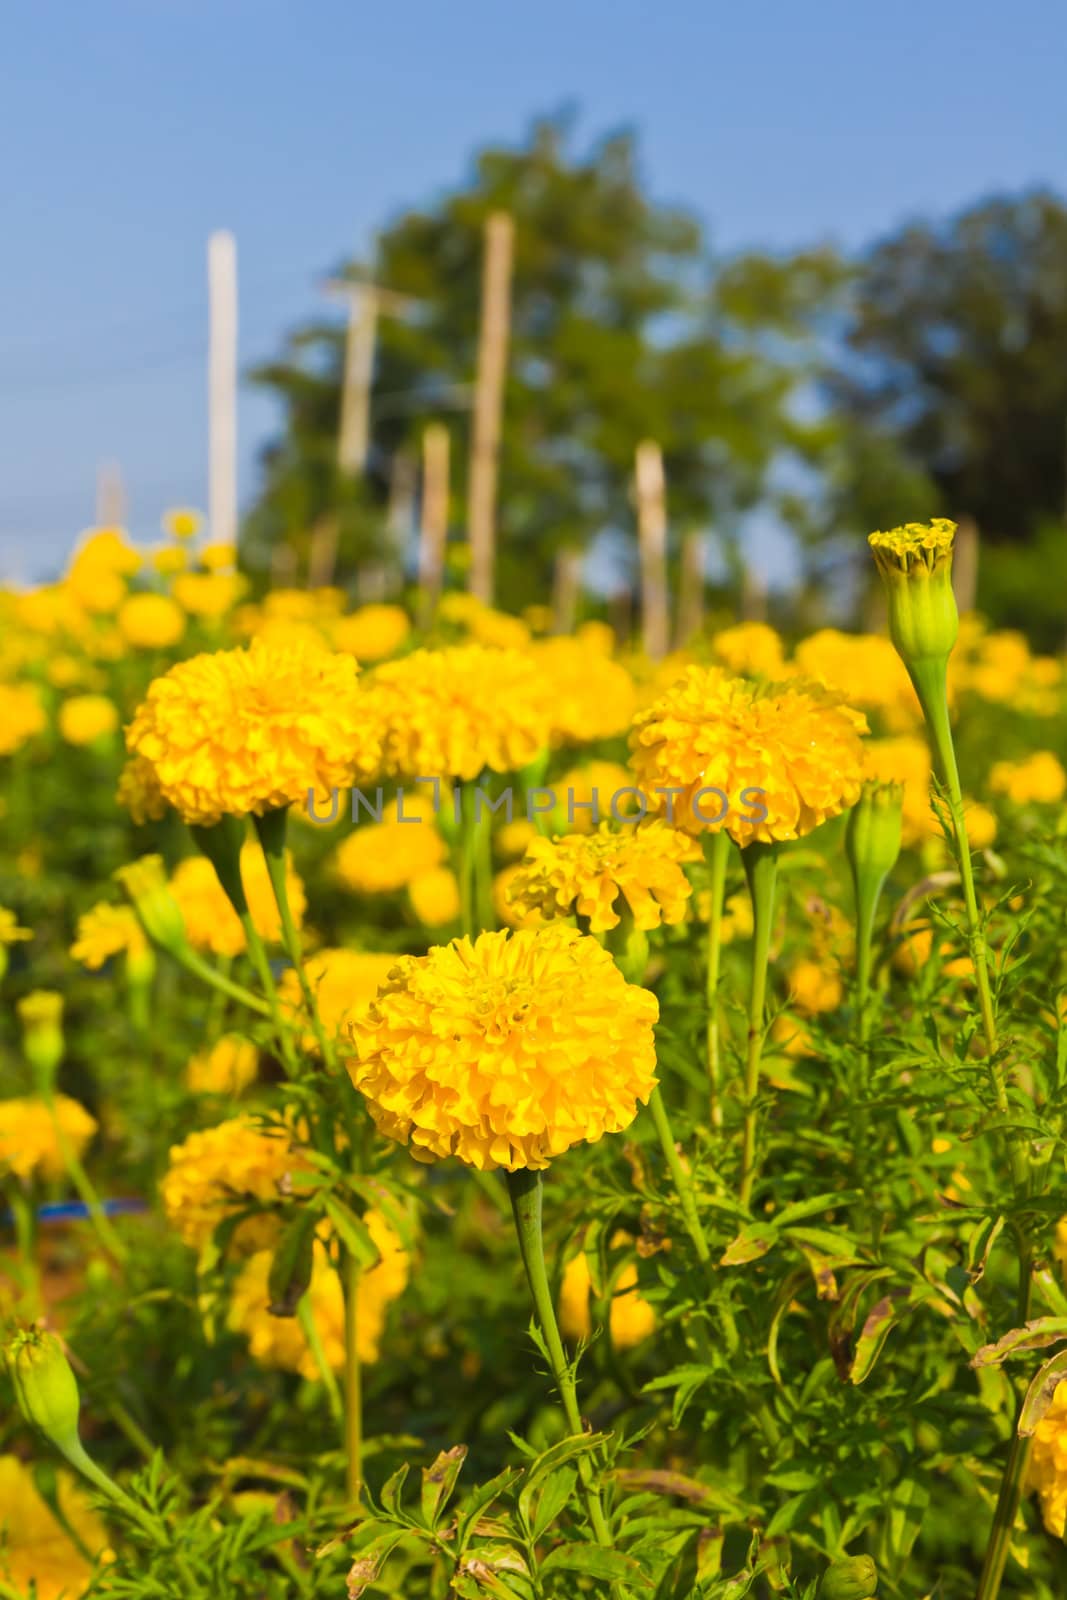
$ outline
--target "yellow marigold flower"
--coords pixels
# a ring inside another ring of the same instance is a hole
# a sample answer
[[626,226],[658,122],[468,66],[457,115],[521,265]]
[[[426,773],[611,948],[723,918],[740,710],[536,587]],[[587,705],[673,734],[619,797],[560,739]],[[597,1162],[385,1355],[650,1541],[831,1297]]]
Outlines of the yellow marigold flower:
[[931,570],[952,555],[957,524],[948,519],[935,517],[929,524],[908,523],[888,531],[869,534],[868,543],[880,568],[908,572],[921,566]]
[[[656,1316],[652,1307],[638,1291],[637,1264],[628,1260],[615,1274],[610,1292],[608,1330],[613,1347],[620,1351],[631,1348],[642,1342],[656,1330]],[[559,1312],[561,1329],[567,1338],[575,1342],[592,1337],[592,1321],[590,1305],[592,1281],[586,1256],[582,1252],[565,1265],[560,1291]],[[630,1241],[628,1235],[619,1232],[612,1240],[613,1248]]]
[[510,897],[512,885],[524,868],[521,860],[509,864],[494,876],[492,889],[494,910],[499,924],[512,928],[530,928],[543,925],[538,911],[525,909],[513,903]]
[[[189,942],[194,949],[228,957],[239,955],[247,947],[244,930],[218,879],[214,866],[204,856],[194,856],[179,863],[171,879],[170,888],[184,919]],[[240,862],[241,876],[253,923],[263,939],[269,943],[281,941],[281,921],[263,855],[257,842],[250,840],[242,847]],[[294,920],[301,926],[306,908],[306,896],[303,882],[292,867],[291,854],[287,852],[287,889]]]
[[[52,1118],[45,1102],[28,1097],[0,1100],[0,1173],[7,1171],[24,1180],[37,1176],[49,1181],[61,1177],[65,1169]],[[55,1100],[56,1114],[65,1140],[76,1156],[80,1155],[97,1130],[97,1120],[76,1101],[65,1095],[56,1095]]]
[[369,696],[373,718],[381,730],[383,767],[390,776],[456,778],[470,782],[486,769],[508,773],[526,766],[549,741],[550,719],[543,687],[532,659],[517,651],[488,649],[476,644],[434,651],[424,649],[375,669]]
[[[345,948],[329,948],[318,951],[304,962],[305,974],[316,1001],[318,1014],[327,1035],[340,1034],[355,1011],[371,1002],[395,965],[398,957],[390,954],[364,952]],[[305,1011],[297,972],[290,967],[281,976],[279,992],[284,1010],[291,1015],[302,1017],[308,1030],[303,1039],[304,1049],[315,1049],[315,1041]]]
[[61,653],[49,659],[46,668],[46,674],[49,684],[58,689],[67,690],[79,687],[87,687],[99,681],[98,676],[88,663],[71,654]]
[[16,913],[6,907],[0,906],[0,947],[5,947],[15,943],[32,939],[33,935],[32,930],[24,928],[19,925]]
[[140,593],[127,598],[118,610],[116,621],[119,630],[125,640],[135,648],[155,650],[166,649],[177,643],[185,631],[186,619],[182,609],[166,596],[152,593]]
[[175,544],[162,547],[152,551],[149,558],[151,566],[160,576],[170,577],[187,569],[189,558],[186,549],[180,545]]
[[[906,976],[913,977],[931,959],[934,949],[934,930],[926,921],[917,920],[908,924],[902,931],[901,941],[893,952],[892,961],[894,969]],[[954,956],[952,942],[943,938],[938,945],[938,953],[942,958],[947,957],[940,969],[942,978],[973,977],[973,964],[968,956]]]
[[467,937],[433,949],[424,957],[401,957],[377,999],[350,1029],[357,1054],[348,1067],[383,1135],[410,1144],[413,1156],[427,1161],[452,1155],[479,1169],[541,1167],[574,1144],[626,1128],[656,1083],[653,1028],[659,1011],[654,995],[627,982],[599,942],[561,924],[542,929],[482,934],[473,944]]
[[173,599],[190,615],[214,621],[224,617],[242,596],[247,586],[246,580],[239,574],[233,573],[212,572],[208,573],[182,573],[175,577],[172,587]]
[[137,572],[141,566],[142,558],[139,551],[130,543],[123,529],[116,527],[98,527],[88,529],[82,536],[72,558],[71,569],[79,565],[90,566],[128,576]]
[[901,731],[914,725],[921,715],[921,708],[906,669],[891,641],[883,635],[849,634],[827,627],[799,642],[795,652],[795,664],[800,674],[843,696],[857,708],[877,710],[885,715],[891,728]]
[[954,647],[959,633],[959,618],[951,581],[952,558],[956,524],[942,517],[927,524],[910,523],[885,532],[871,533],[868,542],[885,585],[889,608],[889,632],[894,645],[909,670],[925,670],[924,663],[939,663],[939,673]]
[[74,1600],[88,1589],[95,1567],[84,1552],[98,1558],[108,1546],[104,1524],[90,1505],[88,1497],[72,1474],[60,1469],[56,1478],[57,1502],[64,1522],[60,1522],[37,1490],[30,1467],[13,1455],[0,1456],[0,1577],[19,1594],[34,1594],[38,1600]]
[[347,835],[337,849],[333,864],[336,877],[351,892],[364,894],[390,893],[406,886],[439,866],[447,855],[445,843],[434,821],[431,801],[427,795],[406,793],[390,809],[381,822],[362,822]]
[[[619,820],[637,814],[640,809],[639,797],[634,793],[633,775],[618,762],[593,760],[564,774],[554,786],[557,797],[555,816],[568,831],[591,832],[604,820],[615,815]],[[596,816],[591,808],[595,792],[596,800]]]
[[[717,668],[693,668],[635,718],[631,739],[631,763],[639,785],[652,805],[664,810],[673,802],[673,822],[691,832],[723,826],[740,845],[797,839],[850,806],[858,797],[864,777],[862,735],[867,720],[821,686],[794,682],[776,685],[759,685],[725,677]],[[726,796],[729,808],[721,822],[713,821],[722,811]]]
[[498,858],[504,860],[512,860],[522,856],[530,842],[538,836],[538,830],[535,824],[524,817],[518,817],[500,827],[494,835],[493,840],[494,850]]
[[1061,800],[1067,790],[1067,773],[1055,755],[1049,751],[1036,751],[1019,762],[1001,761],[994,764],[990,776],[990,786],[993,792],[1005,795],[1017,806],[1031,803],[1054,804]]
[[[737,939],[746,939],[752,937],[754,930],[754,921],[751,898],[746,888],[736,892],[725,901],[720,927],[720,939],[722,944],[728,944]],[[711,909],[711,894],[709,889],[699,890],[693,898],[692,907],[698,920],[708,922]]]
[[965,801],[965,818],[968,838],[971,848],[975,850],[984,850],[993,844],[997,836],[998,822],[996,815],[990,808],[979,802],[969,800]]
[[352,657],[306,647],[275,647],[256,639],[248,649],[200,655],[179,663],[152,683],[126,734],[129,754],[147,763],[161,795],[188,823],[210,825],[226,815],[258,814],[306,799],[310,788],[324,796],[355,781],[358,766],[374,764],[378,749],[357,691],[357,667]]
[[[233,1290],[228,1326],[247,1335],[251,1355],[263,1365],[293,1371],[314,1382],[320,1372],[297,1319],[276,1317],[269,1312],[269,1277],[272,1257],[269,1251],[254,1253],[243,1267]],[[359,1357],[365,1365],[378,1361],[387,1308],[405,1289],[409,1273],[409,1256],[381,1214],[371,1210],[363,1218],[380,1253],[379,1261],[361,1273],[357,1290],[356,1323]],[[337,1372],[343,1369],[345,1357],[345,1309],[338,1274],[329,1261],[324,1242],[315,1241],[309,1296],[311,1313],[327,1365]]]
[[523,650],[529,642],[530,635],[528,625],[519,618],[490,607],[470,593],[452,590],[442,597],[438,610],[439,619],[466,628],[474,641],[487,646],[507,650]]
[[784,664],[785,654],[781,638],[774,628],[763,622],[747,621],[719,631],[712,640],[711,648],[714,659],[732,673],[740,676],[770,678],[778,677]]
[[172,538],[178,540],[192,540],[197,536],[203,523],[202,513],[192,508],[186,507],[176,507],[168,510],[163,514],[162,523],[164,531]]
[[237,545],[231,541],[217,541],[205,544],[199,553],[199,560],[203,567],[212,573],[221,572],[236,565],[237,557]]
[[[169,1166],[159,1189],[167,1220],[176,1228],[184,1242],[198,1249],[208,1242],[217,1225],[252,1202],[268,1202],[277,1199],[303,1161],[287,1134],[262,1129],[250,1116],[238,1116],[206,1130],[197,1131],[169,1151]],[[247,1217],[237,1228],[233,1238],[243,1252],[269,1248],[277,1235],[277,1219],[268,1213]]]
[[76,604],[85,612],[95,616],[113,615],[122,605],[127,593],[126,583],[118,573],[107,568],[91,565],[75,564],[67,575],[66,583]]
[[654,822],[646,826],[618,829],[605,822],[594,835],[575,834],[533,840],[510,887],[510,899],[520,910],[537,912],[544,920],[575,915],[587,918],[591,932],[605,931],[620,925],[617,903],[621,897],[638,930],[684,921],[691,887],[679,863],[692,857],[692,842],[666,823]]
[[530,653],[547,699],[553,744],[582,744],[611,738],[626,731],[636,707],[636,690],[630,674],[622,664],[577,639],[556,637],[536,643]]
[[79,918],[74,942],[70,949],[70,956],[89,970],[99,970],[110,957],[123,953],[135,959],[144,955],[148,949],[148,942],[140,922],[132,908],[126,905],[117,906],[101,901]]
[[139,825],[159,820],[165,815],[167,807],[160,788],[153,765],[142,756],[134,756],[128,759],[121,773],[116,791],[116,801],[128,811],[133,821]]
[[69,698],[61,704],[58,715],[58,727],[61,737],[68,743],[75,746],[86,746],[110,735],[117,729],[119,719],[117,709],[113,702],[104,695],[88,694]]
[[408,897],[415,915],[426,927],[435,928],[446,926],[459,918],[461,910],[461,897],[458,883],[454,873],[445,865],[420,874],[408,884]]
[[186,1084],[191,1093],[236,1096],[256,1079],[258,1068],[258,1050],[252,1042],[235,1033],[223,1036],[207,1049],[196,1053],[186,1066]]
[[904,786],[902,842],[906,847],[939,832],[939,824],[931,804],[932,766],[929,747],[924,738],[902,735],[897,737],[870,740],[864,744],[865,771],[870,778],[882,783],[900,783]]
[[10,755],[22,746],[27,740],[43,731],[46,726],[46,716],[36,689],[29,685],[16,685],[0,684],[0,756]]
[[1028,1474],[1028,1487],[1039,1494],[1044,1522],[1049,1533],[1060,1539],[1064,1539],[1067,1516],[1067,1382],[1060,1382],[1055,1389],[1051,1403],[1034,1434]]
[[813,1056],[816,1052],[812,1040],[811,1032],[805,1021],[796,1016],[783,1012],[776,1017],[770,1028],[770,1039],[785,1056],[793,1059]]
[[338,618],[331,628],[331,641],[336,649],[349,652],[362,661],[377,662],[394,655],[411,633],[411,622],[406,612],[399,605],[373,604],[361,607],[348,616]]
[[794,964],[789,974],[788,982],[791,999],[799,1012],[804,1015],[811,1015],[834,1010],[840,1005],[843,997],[843,987],[840,974],[822,963],[805,959]]

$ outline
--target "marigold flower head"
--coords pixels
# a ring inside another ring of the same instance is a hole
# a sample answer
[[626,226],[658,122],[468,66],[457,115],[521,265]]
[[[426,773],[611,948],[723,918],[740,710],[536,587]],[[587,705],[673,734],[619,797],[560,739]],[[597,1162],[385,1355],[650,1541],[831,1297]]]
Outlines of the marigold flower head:
[[57,722],[61,737],[72,746],[87,746],[114,733],[118,725],[119,717],[115,704],[106,696],[98,694],[88,694],[69,697],[60,706]]
[[203,523],[203,515],[192,507],[176,507],[167,510],[163,515],[162,524],[164,531],[173,539],[185,541],[196,537]]
[[16,913],[6,907],[0,906],[0,947],[6,947],[18,942],[30,940],[33,936],[32,930],[27,929],[19,925]]
[[[54,1181],[63,1175],[65,1166],[52,1117],[44,1101],[29,1097],[19,1097],[0,1101],[0,1173],[7,1171],[24,1180],[36,1177]],[[97,1121],[80,1103],[65,1095],[55,1095],[56,1116],[66,1144],[79,1157],[97,1130]]]
[[[189,942],[194,949],[229,958],[244,952],[247,943],[243,927],[222,887],[214,867],[204,856],[193,856],[179,863],[171,877],[170,890],[181,912]],[[242,846],[240,861],[241,877],[253,925],[268,944],[280,941],[282,932],[280,916],[261,849],[253,839]],[[302,923],[307,905],[304,884],[292,866],[291,855],[286,852],[286,880],[291,911],[298,928]]]
[[851,634],[825,627],[799,642],[795,652],[795,665],[798,673],[847,698],[850,703],[863,710],[876,710],[884,715],[890,729],[903,732],[914,726],[922,713],[913,685],[891,640],[879,634]]
[[715,660],[733,674],[746,677],[773,678],[780,676],[785,657],[784,647],[780,635],[768,624],[756,621],[746,621],[719,631],[712,640],[711,649]]
[[1067,1519],[1067,1382],[1060,1382],[1054,1391],[1051,1404],[1035,1430],[1028,1472],[1028,1487],[1039,1494],[1045,1528],[1056,1538],[1064,1538]]
[[139,593],[126,599],[117,611],[116,624],[126,642],[138,649],[155,650],[168,649],[180,640],[186,628],[186,618],[180,606],[167,596],[153,593]]
[[570,1146],[628,1126],[656,1083],[653,1029],[659,1013],[654,995],[627,983],[600,942],[560,923],[544,929],[491,933],[433,948],[425,957],[401,957],[377,998],[349,1029],[357,1053],[348,1068],[382,1134],[410,1145],[412,1154],[425,1161],[452,1155],[479,1169],[542,1167]]
[[791,1000],[798,1011],[803,1015],[808,1016],[835,1010],[840,1004],[843,997],[843,986],[840,973],[825,963],[803,958],[794,964],[789,974],[788,984]]
[[684,921],[691,887],[680,864],[694,855],[692,840],[663,822],[653,822],[647,826],[619,828],[604,822],[595,834],[578,834],[534,839],[510,885],[509,899],[519,910],[537,913],[545,921],[574,914],[588,919],[591,932],[605,931],[620,925],[620,909],[627,911],[636,928],[645,930]]
[[411,633],[411,621],[402,607],[384,604],[365,605],[347,616],[338,618],[332,625],[330,632],[331,641],[335,649],[349,652],[362,662],[378,662],[394,655]]
[[438,928],[446,926],[459,918],[462,907],[459,885],[454,873],[448,866],[439,866],[417,876],[408,884],[408,898],[415,916],[428,928]]
[[946,519],[936,519],[928,524],[907,524],[889,531],[871,533],[868,541],[886,588],[889,605],[889,631],[894,645],[910,671],[920,667],[926,662],[946,662],[958,638],[959,618],[951,581],[952,555],[956,524]]
[[375,669],[368,698],[372,706],[372,717],[381,731],[383,768],[390,776],[455,778],[470,782],[484,771],[509,772],[525,767],[549,741],[550,717],[543,686],[531,658],[517,651],[489,649],[475,644],[434,651],[424,649]]
[[0,756],[11,755],[29,739],[43,731],[46,726],[46,716],[36,689],[29,685],[0,684]]
[[633,777],[626,767],[615,761],[593,760],[564,774],[555,786],[557,801],[555,815],[568,831],[591,832],[604,820],[611,818],[620,821],[640,812],[640,797],[634,792]]
[[88,1589],[95,1568],[84,1552],[98,1558],[106,1549],[107,1539],[103,1522],[90,1505],[88,1497],[72,1474],[61,1468],[56,1477],[56,1495],[62,1522],[38,1492],[30,1466],[13,1455],[0,1456],[0,1577],[19,1594],[34,1594],[38,1600],[74,1600]]
[[[319,1018],[327,1035],[339,1035],[356,1011],[373,1000],[398,960],[395,955],[365,952],[343,948],[329,948],[318,951],[304,962],[305,974],[316,1003]],[[301,1018],[307,1031],[303,1041],[305,1049],[312,1050],[316,1047],[310,1020],[307,1016],[297,972],[290,967],[281,976],[279,992],[284,1012]]]
[[256,1080],[258,1068],[258,1050],[251,1041],[236,1034],[227,1034],[218,1039],[207,1049],[197,1052],[188,1062],[185,1075],[187,1088],[193,1093],[235,1096]]
[[430,799],[423,795],[404,794],[379,823],[361,823],[344,838],[334,856],[334,871],[339,881],[351,892],[363,894],[390,893],[406,886],[441,864],[447,853],[444,841],[435,823]]
[[530,650],[548,704],[553,744],[583,744],[611,738],[626,731],[636,706],[636,691],[632,677],[625,667],[598,649],[575,638],[555,637],[536,643]]
[[870,779],[882,783],[896,783],[903,786],[903,824],[902,841],[905,846],[910,846],[934,834],[938,828],[937,818],[931,803],[932,765],[929,747],[925,739],[910,734],[895,737],[869,740],[864,745],[865,770]]
[[1036,751],[1020,761],[997,761],[992,768],[990,775],[990,787],[994,793],[1004,795],[1016,805],[1024,805],[1032,803],[1054,804],[1062,800],[1067,789],[1067,772],[1052,751]]
[[522,651],[529,642],[530,634],[528,625],[520,618],[489,606],[472,594],[458,590],[450,590],[442,597],[438,609],[438,620],[465,628],[474,642],[493,648]]
[[224,571],[235,566],[238,552],[235,542],[222,540],[209,543],[203,546],[199,552],[199,562],[208,572],[215,573]]
[[144,955],[149,947],[144,930],[132,907],[126,905],[116,906],[101,901],[78,919],[76,938],[70,949],[70,956],[89,970],[98,970],[112,957],[123,953],[136,959]]
[[182,573],[175,577],[172,587],[172,595],[179,606],[189,615],[216,622],[230,611],[245,592],[247,583],[243,576],[236,573],[210,572],[206,573]]
[[[240,1116],[189,1135],[186,1140],[170,1149],[168,1170],[161,1181],[160,1192],[165,1214],[185,1242],[196,1249],[206,1244],[219,1224],[251,1203],[276,1201],[293,1174],[304,1163],[287,1134],[263,1129],[250,1116]],[[277,1235],[278,1219],[267,1212],[246,1217],[235,1230],[234,1241],[243,1252],[270,1247]]]
[[211,825],[226,815],[260,814],[306,799],[310,788],[324,798],[334,787],[346,787],[377,760],[377,741],[370,729],[357,689],[354,658],[304,646],[276,647],[257,639],[246,649],[200,655],[179,663],[152,683],[125,736],[130,756],[146,763],[162,798],[190,824]]
[[[797,839],[855,802],[863,779],[863,750],[860,735],[866,731],[866,719],[821,686],[794,681],[776,685],[753,684],[727,677],[716,668],[693,668],[635,718],[631,738],[631,765],[650,805],[667,808],[666,792],[673,790],[673,818],[688,831],[724,827],[739,845]],[[713,823],[723,810],[723,795],[729,802],[725,816]]]
[[[252,1357],[265,1366],[296,1372],[312,1382],[321,1376],[298,1319],[277,1317],[269,1312],[269,1280],[272,1258],[270,1250],[253,1254],[244,1265],[234,1287],[228,1321],[230,1328],[247,1336]],[[381,1214],[371,1209],[362,1217],[379,1251],[379,1261],[361,1272],[357,1290],[356,1319],[358,1350],[361,1361],[368,1365],[378,1361],[388,1305],[405,1290],[409,1273],[409,1256]],[[338,1274],[330,1263],[324,1241],[315,1241],[309,1290],[311,1314],[327,1366],[336,1371],[343,1370],[345,1355],[345,1307]]]
[[[656,1329],[656,1316],[652,1307],[638,1291],[638,1272],[633,1260],[625,1262],[614,1275],[611,1286],[608,1325],[612,1346],[619,1351],[632,1348],[650,1336]],[[591,1337],[593,1329],[590,1302],[593,1286],[587,1258],[583,1252],[566,1263],[560,1288],[559,1311],[561,1329],[567,1338],[575,1342]],[[625,1234],[617,1234],[612,1241],[613,1246],[629,1240]]]

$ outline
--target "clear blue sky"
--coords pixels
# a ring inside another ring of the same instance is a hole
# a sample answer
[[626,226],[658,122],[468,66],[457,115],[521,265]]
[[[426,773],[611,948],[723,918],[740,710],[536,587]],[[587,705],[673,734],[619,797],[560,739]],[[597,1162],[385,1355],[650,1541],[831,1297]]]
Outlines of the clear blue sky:
[[[655,194],[700,213],[720,250],[755,245],[785,248],[827,238],[855,248],[909,216],[945,213],[989,191],[1046,184],[1067,192],[1067,124],[1062,105],[1067,13],[1047,0],[902,0],[890,7],[835,0],[772,0],[743,6],[716,0],[392,0],[8,0],[4,21],[6,71],[0,113],[3,173],[0,240],[0,576],[37,575],[92,518],[96,467],[103,458],[123,464],[135,536],[152,538],[166,504],[205,502],[205,238],[214,227],[231,227],[238,237],[243,365],[276,351],[286,329],[317,308],[320,276],[345,252],[362,250],[383,220],[455,183],[479,142],[520,137],[533,115],[575,103],[586,136],[628,123],[640,131],[645,172]],[[254,492],[256,452],[276,421],[268,402],[246,389],[241,398],[241,494]]]

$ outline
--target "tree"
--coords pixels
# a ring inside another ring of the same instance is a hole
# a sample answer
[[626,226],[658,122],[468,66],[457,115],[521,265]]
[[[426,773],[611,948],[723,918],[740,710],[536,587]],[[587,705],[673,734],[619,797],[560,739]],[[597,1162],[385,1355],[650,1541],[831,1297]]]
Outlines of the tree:
[[[553,553],[562,545],[586,549],[599,532],[632,526],[631,483],[636,445],[655,438],[664,452],[672,525],[680,530],[713,522],[722,527],[769,492],[769,468],[785,452],[817,461],[827,442],[826,419],[804,422],[793,401],[814,368],[808,335],[841,268],[828,252],[813,252],[787,267],[754,257],[715,272],[699,225],[685,213],[652,201],[641,186],[633,137],[613,134],[578,156],[565,119],[538,122],[523,147],[488,147],[477,156],[470,181],[430,208],[408,212],[382,233],[373,272],[379,281],[416,302],[410,314],[381,323],[372,394],[372,453],[367,482],[359,489],[340,481],[334,464],[343,342],[340,329],[320,321],[294,334],[282,359],[256,374],[284,403],[286,430],[266,453],[264,491],[247,527],[253,556],[277,540],[297,541],[323,515],[341,514],[348,560],[366,558],[374,544],[374,511],[384,503],[389,462],[399,448],[417,453],[417,437],[428,420],[445,419],[453,431],[457,505],[463,507],[469,420],[462,404],[475,368],[484,221],[491,210],[506,209],[515,220],[512,332],[499,483],[500,585],[506,598],[545,596]],[[360,267],[347,262],[343,274],[358,278]]]
[[932,511],[975,518],[985,542],[1032,541],[1043,523],[1063,517],[1067,483],[1067,208],[1049,193],[1037,192],[1014,198],[992,198],[941,224],[908,226],[867,253],[855,280],[846,351],[829,384],[834,405],[849,418],[855,447],[850,489],[868,509],[873,485],[894,504],[908,500],[915,516]]

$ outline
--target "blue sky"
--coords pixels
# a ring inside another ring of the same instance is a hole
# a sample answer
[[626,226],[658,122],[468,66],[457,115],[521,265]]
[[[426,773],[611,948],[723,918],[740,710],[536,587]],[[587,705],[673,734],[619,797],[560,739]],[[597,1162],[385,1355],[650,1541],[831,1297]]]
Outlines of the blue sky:
[[[459,179],[479,142],[518,139],[534,115],[573,103],[588,137],[626,123],[640,130],[645,173],[655,194],[697,211],[721,251],[751,245],[785,248],[827,238],[855,248],[910,216],[945,213],[989,191],[1046,184],[1067,193],[1067,135],[1062,82],[1067,13],[1042,0],[929,0],[868,7],[838,0],[741,6],[708,0],[602,0],[418,0],[375,6],[355,0],[9,0],[5,10],[6,83],[0,105],[3,174],[0,240],[0,576],[28,577],[43,572],[92,518],[97,463],[113,458],[123,465],[134,535],[152,539],[166,504],[205,502],[205,238],[214,227],[231,227],[238,238],[243,365],[276,351],[286,329],[321,306],[320,278],[343,253],[366,249],[375,229],[406,205],[423,202]],[[241,497],[254,493],[257,450],[276,422],[268,401],[245,389],[241,402]]]

